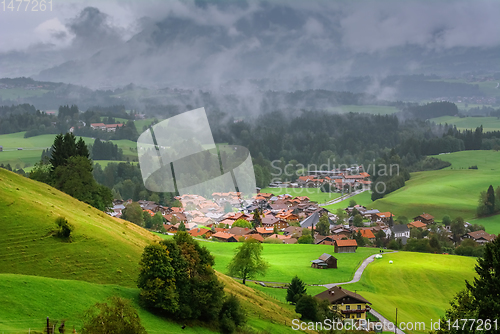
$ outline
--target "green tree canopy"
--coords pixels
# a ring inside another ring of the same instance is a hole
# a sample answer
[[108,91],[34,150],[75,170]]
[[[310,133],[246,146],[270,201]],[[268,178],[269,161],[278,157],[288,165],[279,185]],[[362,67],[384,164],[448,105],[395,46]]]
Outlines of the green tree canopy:
[[263,247],[257,240],[249,238],[240,246],[236,250],[236,254],[228,265],[229,275],[238,277],[242,279],[245,285],[246,280],[251,278],[258,274],[264,275],[269,265],[261,257]]
[[289,302],[293,305],[297,303],[297,302],[302,296],[306,294],[306,286],[304,282],[297,276],[295,276],[292,280],[290,285],[288,286],[287,290],[287,294],[286,298],[287,302]]
[[132,202],[126,206],[124,210],[122,210],[122,218],[131,222],[139,226],[144,227],[145,223],[144,220],[143,211],[138,202]]
[[[441,329],[436,332],[440,334],[461,334],[478,333],[477,328],[474,324],[471,329],[471,321],[468,326],[462,327],[463,323],[462,319],[483,319],[483,328],[488,332],[496,332],[493,321],[500,317],[500,304],[498,300],[500,293],[500,238],[497,237],[494,241],[486,244],[484,248],[484,253],[482,257],[478,259],[475,268],[477,275],[472,282],[466,281],[466,285],[465,289],[457,294],[454,299],[450,302],[451,306],[445,313],[445,317],[441,319]],[[487,329],[486,319],[489,319],[490,330]],[[451,326],[448,329],[448,321]]]
[[113,296],[103,303],[97,303],[86,312],[84,323],[82,330],[83,334],[105,333],[114,334],[124,334],[128,333],[132,334],[146,334],[146,331],[142,325],[139,315],[132,305],[130,301],[117,296]]
[[242,218],[238,219],[232,224],[232,228],[233,227],[252,228],[252,224],[244,219],[240,219]]
[[327,236],[330,234],[330,223],[327,215],[325,214],[319,218],[319,221],[316,226],[316,230],[320,235]]
[[146,247],[141,259],[138,286],[141,290],[140,299],[144,306],[161,314],[178,319],[197,319],[205,321],[210,321],[218,318],[223,302],[224,293],[222,284],[218,280],[213,269],[214,259],[206,248],[202,247],[185,232],[178,232],[173,239],[163,240],[158,244]]

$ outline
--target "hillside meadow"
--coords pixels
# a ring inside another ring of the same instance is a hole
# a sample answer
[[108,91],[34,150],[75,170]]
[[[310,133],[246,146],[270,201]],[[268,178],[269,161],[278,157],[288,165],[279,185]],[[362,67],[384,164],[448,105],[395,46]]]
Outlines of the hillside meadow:
[[342,195],[339,193],[329,193],[323,192],[318,188],[264,188],[259,191],[262,193],[271,193],[275,195],[289,194],[293,197],[300,196],[307,196],[312,201],[316,202],[320,204],[330,201],[337,198]]
[[[367,267],[358,283],[343,285],[346,289],[357,292],[371,302],[374,309],[391,321],[395,321],[396,307],[398,311],[398,322],[425,322],[427,331],[404,331],[409,334],[429,332],[431,319],[434,323],[444,314],[454,296],[461,290],[465,288],[465,279],[470,281],[475,277],[474,266],[477,258],[449,255],[402,252],[383,255],[382,259],[376,260]],[[388,263],[392,260],[393,264]]]
[[[0,223],[2,233],[0,233],[0,272],[79,280],[96,283],[118,284],[130,287],[134,286],[138,271],[138,261],[145,246],[158,240],[154,235],[134,224],[112,217],[45,184],[34,181],[0,168],[0,181],[2,185],[0,192]],[[55,219],[58,217],[64,217],[76,228],[72,234],[72,243],[52,236],[52,232],[56,229]]]
[[[295,275],[298,275],[302,280],[308,284],[322,284],[338,282],[345,282],[351,280],[356,270],[365,258],[371,255],[380,252],[378,248],[359,247],[355,253],[346,253],[338,254],[334,253],[333,246],[323,245],[301,244],[270,244],[262,243],[263,248],[262,257],[270,265],[265,276],[255,276],[255,280],[270,282],[289,283]],[[214,269],[222,273],[227,274],[227,267],[241,243],[231,243],[211,241],[207,241],[199,239],[203,246],[207,248],[215,258],[215,264]],[[333,270],[320,270],[311,268],[311,261],[320,257],[324,252],[335,256],[338,260],[338,268]],[[157,234],[161,237],[167,239],[173,237],[168,235]]]
[[[25,333],[29,330],[42,330],[46,315],[55,320],[67,320],[68,327],[81,328],[83,311],[92,305],[112,295],[118,295],[132,300],[140,315],[144,325],[149,333],[210,333],[209,329],[201,327],[196,323],[188,323],[187,331],[180,328],[183,324],[157,317],[138,306],[138,290],[136,286],[140,258],[145,246],[160,240],[157,236],[131,223],[111,217],[49,186],[0,169],[0,233],[0,304],[10,306],[0,308],[0,331],[8,333]],[[290,326],[292,319],[297,317],[292,308],[270,297],[264,293],[251,289],[218,272],[218,277],[225,285],[226,292],[235,294],[240,300],[249,317],[248,323],[252,330],[285,333],[292,333]],[[54,237],[52,233],[56,228],[54,220],[61,215],[76,227],[72,234],[71,242]]]
[[[0,162],[5,165],[9,163],[12,168],[23,168],[31,166],[40,161],[43,150],[47,150],[52,146],[55,136],[54,134],[48,134],[25,138],[24,137],[25,132],[18,132],[16,133],[0,135],[0,146],[3,146],[3,150],[0,154]],[[124,160],[135,161],[137,160],[137,146],[135,142],[128,140],[114,140],[113,143],[123,150]],[[86,144],[93,144],[95,139],[88,137],[82,137]],[[22,148],[22,150],[18,150],[18,148]]]
[[[495,188],[500,185],[498,174],[500,166],[500,152],[490,151],[463,151],[433,156],[449,162],[453,165],[442,170],[411,173],[411,179],[407,181],[405,187],[399,189],[374,202],[370,206],[383,211],[392,211],[396,216],[403,215],[410,219],[424,212],[432,214],[439,222],[445,214],[453,218],[460,216],[472,223],[484,224],[488,233],[500,233],[500,226],[496,226],[495,221],[500,225],[500,216],[476,219],[476,210],[480,193],[487,190],[490,184]],[[468,167],[476,165],[479,169],[468,169]]]
[[440,117],[429,119],[433,122],[437,124],[442,124],[455,125],[458,130],[475,129],[478,127],[483,126],[483,131],[486,132],[492,131],[496,131],[500,130],[500,120],[496,117],[469,117],[447,116]]

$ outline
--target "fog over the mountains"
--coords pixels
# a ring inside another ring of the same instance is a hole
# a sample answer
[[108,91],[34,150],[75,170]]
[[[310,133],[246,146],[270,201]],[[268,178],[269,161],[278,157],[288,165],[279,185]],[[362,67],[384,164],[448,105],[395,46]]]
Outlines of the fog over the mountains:
[[[97,1],[54,3],[52,12],[44,12],[37,16],[27,12],[2,13],[0,29],[0,77],[29,76],[42,80],[70,82],[95,87],[124,85],[131,82],[149,86],[164,86],[218,88],[242,87],[247,80],[266,88],[297,89],[328,87],[344,77],[366,75],[381,78],[390,74],[459,74],[471,71],[499,71],[500,43],[500,1],[305,1],[146,1]],[[384,94],[375,82],[370,93]]]

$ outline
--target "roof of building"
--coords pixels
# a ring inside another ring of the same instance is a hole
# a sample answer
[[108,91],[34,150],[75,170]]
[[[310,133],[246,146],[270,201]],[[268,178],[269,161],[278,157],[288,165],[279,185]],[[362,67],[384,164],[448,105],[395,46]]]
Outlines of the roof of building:
[[328,300],[332,304],[342,301],[343,304],[364,303],[371,304],[370,302],[360,295],[345,289],[339,286],[335,286],[325,291],[324,291],[314,297],[323,300]]
[[425,228],[427,226],[426,224],[421,222],[422,221],[416,221],[412,222],[406,225],[409,227],[421,228]]
[[434,218],[433,216],[427,213],[424,213],[416,217],[414,218],[416,218],[420,217],[426,220],[433,220]]
[[468,235],[477,240],[482,238],[489,241],[490,241],[496,238],[494,234],[490,234],[482,230],[478,230],[480,231],[470,232],[469,231]]
[[356,240],[352,239],[348,239],[350,240],[335,240],[336,245],[339,247],[347,247],[358,246]]

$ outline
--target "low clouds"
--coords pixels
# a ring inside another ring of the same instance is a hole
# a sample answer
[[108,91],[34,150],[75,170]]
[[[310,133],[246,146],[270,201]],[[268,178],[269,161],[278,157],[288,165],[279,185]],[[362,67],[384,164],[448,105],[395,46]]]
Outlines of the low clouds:
[[[67,75],[68,64],[42,72],[40,78],[54,80],[75,80],[90,85],[100,81],[115,84],[133,82],[145,84],[221,87],[226,81],[264,79],[286,89],[320,88],[348,75],[373,75],[379,77],[393,73],[419,73],[423,70],[442,70],[433,65],[443,52],[452,55],[454,48],[494,48],[500,46],[500,35],[497,28],[500,9],[500,1],[464,1],[389,0],[352,2],[319,0],[313,1],[286,0],[236,2],[177,0],[163,2],[133,0],[124,2],[87,0],[85,8],[76,0],[55,18],[47,18],[34,29],[38,40],[32,44],[52,45],[66,61],[78,61],[71,75]],[[374,85],[373,90],[387,97],[393,93]]]

